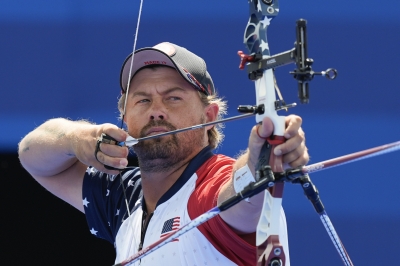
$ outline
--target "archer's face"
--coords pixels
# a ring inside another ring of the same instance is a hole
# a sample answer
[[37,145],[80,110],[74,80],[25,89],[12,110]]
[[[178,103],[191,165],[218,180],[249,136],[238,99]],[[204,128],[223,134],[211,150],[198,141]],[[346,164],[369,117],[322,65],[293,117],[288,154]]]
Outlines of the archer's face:
[[130,85],[130,89],[127,104],[126,121],[130,133],[135,137],[142,137],[172,130],[161,127],[153,127],[146,129],[142,128],[149,123],[162,123],[166,122],[177,128],[193,125],[194,121],[198,121],[202,115],[204,110],[197,92],[194,88],[179,75],[176,70],[168,67],[145,68],[135,75]]
[[[204,107],[196,90],[186,81],[180,76],[176,70],[168,67],[157,67],[155,68],[146,68],[137,73],[132,80],[127,101],[125,121],[127,125],[129,134],[135,138],[158,134],[169,131],[199,124],[207,121],[207,111],[208,107]],[[199,129],[166,136],[157,139],[148,140],[137,144],[134,149],[138,156],[147,159],[147,160],[168,157],[176,152],[181,153],[183,149],[189,149],[191,153],[196,154],[203,148],[208,145],[207,133],[205,129]]]

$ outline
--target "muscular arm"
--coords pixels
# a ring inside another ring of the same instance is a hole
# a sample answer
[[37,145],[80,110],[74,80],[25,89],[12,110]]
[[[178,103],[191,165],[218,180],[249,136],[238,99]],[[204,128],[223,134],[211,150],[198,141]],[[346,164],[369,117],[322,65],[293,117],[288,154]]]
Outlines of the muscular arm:
[[[97,138],[104,132],[108,133],[115,138],[121,141],[126,140],[126,133],[112,125],[108,124],[100,125],[93,125],[84,121],[71,121],[59,118],[50,120],[46,122],[27,135],[19,144],[19,158],[24,168],[45,188],[55,195],[73,206],[83,212],[82,199],[82,184],[85,171],[88,165],[92,165],[101,171],[116,175],[117,171],[110,171],[104,168],[103,164],[97,161],[94,157],[94,152]],[[102,152],[98,153],[98,159],[109,165],[116,167],[122,167],[127,165],[126,157],[128,152],[126,147],[118,147],[114,145],[101,144]]]
[[[282,155],[284,163],[294,167],[306,164],[309,158],[305,144],[304,134],[300,127],[301,125],[301,118],[296,116],[289,116],[286,120],[287,128],[286,126],[285,136],[288,140],[283,144],[276,147],[274,151],[275,155]],[[263,203],[263,194],[261,193],[250,199],[250,202],[243,201],[230,209],[220,214],[221,218],[233,228],[242,233],[250,233],[255,231],[257,226],[258,221]],[[254,126],[251,132],[249,142],[249,146],[245,153],[238,158],[233,168],[233,172],[247,164],[255,177],[255,167],[257,163],[261,148],[265,141],[257,135],[256,131],[258,126]],[[218,204],[236,194],[233,185],[233,177],[221,189],[218,199]],[[271,121],[267,117],[260,126],[259,132],[260,136],[270,136],[273,131],[273,126]]]

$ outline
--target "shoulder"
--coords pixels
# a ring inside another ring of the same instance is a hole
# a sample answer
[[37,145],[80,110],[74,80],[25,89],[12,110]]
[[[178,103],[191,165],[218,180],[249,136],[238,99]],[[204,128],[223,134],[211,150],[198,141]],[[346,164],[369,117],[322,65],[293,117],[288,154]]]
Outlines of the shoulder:
[[104,173],[91,166],[87,167],[86,172],[84,176],[84,179],[88,182],[107,182],[105,183],[113,182],[120,179],[125,182],[126,180],[134,178],[136,179],[140,179],[141,175],[139,167],[130,167],[123,170],[118,174],[116,175],[112,175]]
[[228,175],[232,173],[233,165],[234,164],[236,160],[230,157],[224,155],[218,154],[216,154],[207,160],[196,172],[196,173],[198,177],[198,184],[206,180],[204,179],[214,178],[218,178],[224,175]]
[[197,204],[200,201],[207,201],[203,202],[208,209],[214,206],[220,189],[231,178],[235,159],[229,157],[224,155],[214,155],[207,160],[196,172],[197,177],[195,190],[192,195],[190,201]]
[[102,198],[112,192],[112,195],[118,197],[122,195],[124,189],[129,190],[133,189],[134,191],[141,188],[141,177],[140,168],[137,167],[125,169],[117,175],[110,175],[99,171],[93,167],[89,166],[86,171],[83,182],[83,186],[82,190],[84,194],[90,194],[94,197]]
[[82,192],[83,198],[84,210],[89,227],[93,229],[97,237],[103,238],[113,243],[115,235],[118,231],[121,224],[127,218],[128,214],[126,206],[129,205],[129,209],[133,210],[141,197],[142,191],[140,169],[136,168],[127,169],[116,175],[110,175],[100,172],[94,168],[88,166],[84,179]]

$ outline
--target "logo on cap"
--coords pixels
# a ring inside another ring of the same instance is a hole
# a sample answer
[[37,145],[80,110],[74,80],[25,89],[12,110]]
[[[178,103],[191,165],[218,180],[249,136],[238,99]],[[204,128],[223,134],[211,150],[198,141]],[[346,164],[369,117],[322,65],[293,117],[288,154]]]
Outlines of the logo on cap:
[[207,92],[201,83],[197,81],[197,79],[189,72],[185,69],[183,67],[183,69],[185,72],[188,78],[198,89],[204,93],[208,93]]
[[146,61],[142,63],[145,65],[160,64],[158,65],[162,64],[164,65],[168,64],[164,61]]

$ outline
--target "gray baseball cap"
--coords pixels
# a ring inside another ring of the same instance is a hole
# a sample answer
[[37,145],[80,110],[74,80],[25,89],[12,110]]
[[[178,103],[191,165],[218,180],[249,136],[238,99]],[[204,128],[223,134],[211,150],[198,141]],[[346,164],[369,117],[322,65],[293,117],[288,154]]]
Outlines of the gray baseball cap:
[[[171,67],[176,69],[180,75],[198,90],[207,95],[215,95],[215,90],[214,85],[210,75],[207,71],[206,64],[204,60],[198,56],[184,48],[174,44],[165,42],[152,47],[143,48],[135,51],[134,56],[131,73],[131,78],[133,78],[135,74],[143,68],[152,65],[162,65]],[[120,75],[120,85],[123,93],[125,93],[127,87],[132,58],[132,54],[130,54],[123,63]]]

